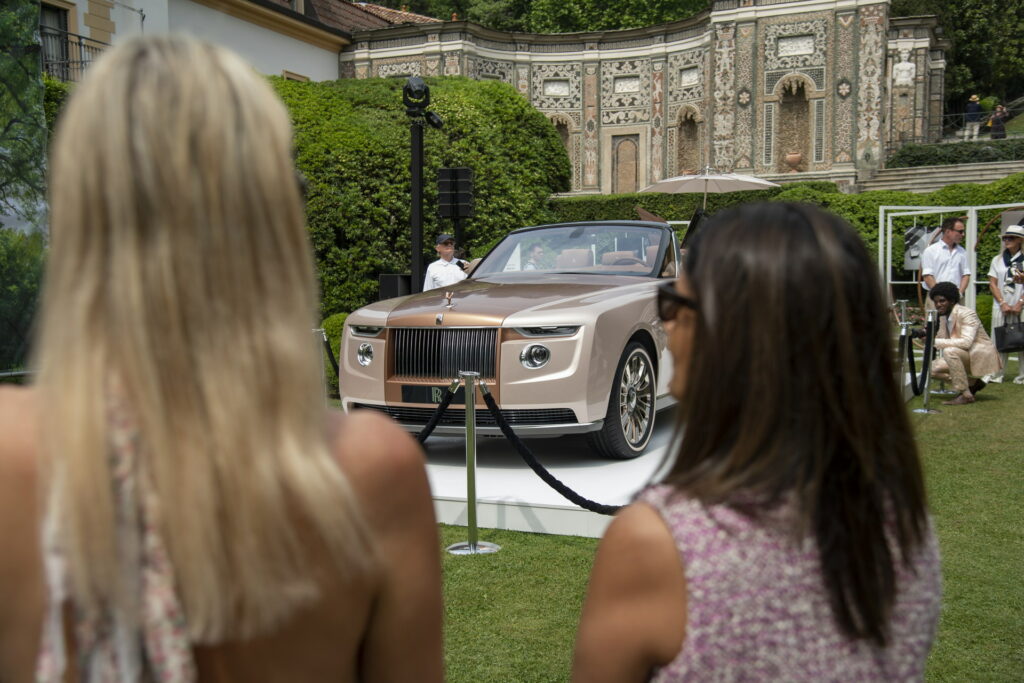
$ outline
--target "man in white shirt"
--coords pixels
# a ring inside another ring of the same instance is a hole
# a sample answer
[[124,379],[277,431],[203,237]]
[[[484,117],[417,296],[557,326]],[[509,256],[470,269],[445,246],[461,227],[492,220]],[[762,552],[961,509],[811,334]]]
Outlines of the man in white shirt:
[[[950,282],[955,284],[962,298],[970,282],[971,273],[966,251],[960,244],[964,237],[965,226],[962,220],[956,217],[950,217],[943,220],[940,239],[924,250],[921,257],[923,289],[930,291],[939,282]],[[927,302],[931,304],[930,297]]]
[[466,278],[462,263],[454,258],[455,248],[454,238],[449,234],[442,234],[437,237],[435,249],[440,258],[428,266],[423,286],[423,291],[452,285]]

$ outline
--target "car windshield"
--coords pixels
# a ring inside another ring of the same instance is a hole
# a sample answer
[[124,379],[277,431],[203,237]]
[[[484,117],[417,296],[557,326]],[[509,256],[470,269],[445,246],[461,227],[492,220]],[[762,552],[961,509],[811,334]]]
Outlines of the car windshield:
[[662,273],[665,257],[662,241],[668,236],[665,231],[657,228],[641,226],[596,224],[539,228],[510,234],[489,253],[474,271],[473,276],[514,273],[532,274],[547,273],[580,273],[655,277]]

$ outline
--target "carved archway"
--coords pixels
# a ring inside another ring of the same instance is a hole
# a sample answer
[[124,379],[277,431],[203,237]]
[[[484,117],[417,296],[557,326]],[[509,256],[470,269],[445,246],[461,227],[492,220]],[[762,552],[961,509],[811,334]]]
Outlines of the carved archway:
[[703,130],[703,118],[698,110],[688,104],[680,109],[677,122],[676,151],[676,170],[679,175],[697,173],[702,166]]
[[779,172],[806,171],[811,160],[812,146],[811,110],[809,94],[814,87],[813,81],[803,74],[792,73],[780,80],[776,87],[775,92],[779,98],[776,139],[776,155],[775,170]]
[[621,193],[631,193],[639,191],[639,154],[638,135],[625,135],[612,137],[613,157],[613,165],[612,192],[616,194]]

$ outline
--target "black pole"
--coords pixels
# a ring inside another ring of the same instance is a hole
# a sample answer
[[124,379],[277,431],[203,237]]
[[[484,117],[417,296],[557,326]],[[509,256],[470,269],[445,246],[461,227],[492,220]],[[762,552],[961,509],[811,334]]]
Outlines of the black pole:
[[422,185],[423,167],[423,118],[413,118],[410,123],[411,145],[411,159],[410,163],[411,183],[411,196],[410,219],[412,250],[411,275],[410,292],[415,293],[421,292],[424,280],[423,247]]
[[464,249],[463,236],[463,229],[461,217],[456,216],[453,217],[455,242],[458,245],[460,249]]

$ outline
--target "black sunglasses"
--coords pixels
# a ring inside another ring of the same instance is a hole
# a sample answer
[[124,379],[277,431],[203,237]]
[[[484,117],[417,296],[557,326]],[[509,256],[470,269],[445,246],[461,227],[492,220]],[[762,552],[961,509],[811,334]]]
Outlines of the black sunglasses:
[[657,289],[657,302],[658,316],[663,322],[667,322],[675,320],[681,307],[697,311],[697,303],[694,299],[681,295],[676,291],[673,280],[668,280],[658,284]]

